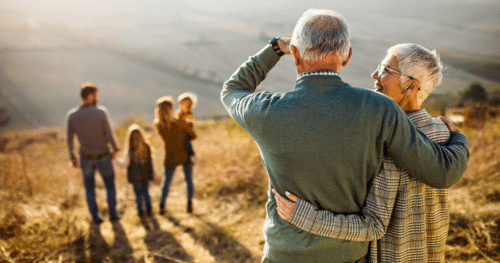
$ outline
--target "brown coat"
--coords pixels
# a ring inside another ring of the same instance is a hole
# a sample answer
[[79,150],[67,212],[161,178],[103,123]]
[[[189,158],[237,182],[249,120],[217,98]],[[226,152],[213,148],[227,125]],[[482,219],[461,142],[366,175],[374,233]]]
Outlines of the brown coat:
[[178,120],[174,120],[171,124],[171,127],[161,126],[157,125],[157,130],[159,134],[162,138],[164,142],[165,150],[165,159],[164,164],[166,169],[173,169],[178,165],[186,163],[188,160],[188,155],[184,146],[184,142],[189,134],[191,139],[195,139],[196,135],[193,129],[187,122],[182,119]]

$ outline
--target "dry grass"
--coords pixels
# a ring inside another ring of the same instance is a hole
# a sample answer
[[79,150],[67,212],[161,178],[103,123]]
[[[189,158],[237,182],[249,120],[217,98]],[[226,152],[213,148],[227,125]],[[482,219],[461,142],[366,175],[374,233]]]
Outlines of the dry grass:
[[[264,204],[267,198],[268,181],[256,144],[248,134],[232,121],[206,121],[196,126],[199,138],[193,142],[196,151],[195,180],[195,215],[185,214],[185,187],[181,171],[176,173],[167,206],[169,210],[166,216],[156,216],[145,223],[136,217],[133,192],[127,182],[123,169],[117,168],[118,211],[125,217],[117,224],[104,223],[100,226],[91,225],[86,205],[79,170],[71,169],[67,163],[67,154],[63,129],[53,129],[17,132],[1,135],[9,140],[4,152],[0,153],[0,262],[146,262],[152,260],[156,262],[259,262],[262,249],[262,227],[265,216]],[[447,251],[447,262],[499,262],[500,202],[500,123],[488,123],[482,130],[464,130],[470,138],[471,157],[468,169],[462,180],[449,191],[451,219]],[[150,188],[154,204],[157,204],[161,176],[163,151],[161,142],[149,125],[156,177]],[[105,192],[101,180],[97,179],[98,201],[102,215],[106,214]],[[128,120],[117,129],[118,141],[123,142],[123,131],[132,120]]]

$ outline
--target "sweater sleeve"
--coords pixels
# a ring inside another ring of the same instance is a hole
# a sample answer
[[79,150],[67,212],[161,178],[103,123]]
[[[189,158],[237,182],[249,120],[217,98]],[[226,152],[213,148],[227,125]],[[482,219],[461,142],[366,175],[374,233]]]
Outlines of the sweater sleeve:
[[106,108],[102,107],[104,112],[104,118],[102,122],[104,134],[107,143],[111,144],[112,147],[114,151],[118,151],[118,148],[116,143],[114,139],[113,133],[109,123],[109,114]]
[[401,170],[396,167],[390,160],[384,160],[384,169],[374,178],[372,186],[367,194],[366,204],[359,215],[357,214],[344,215],[324,210],[319,210],[310,203],[300,198],[295,205],[289,220],[290,223],[304,230],[317,235],[353,241],[371,241],[379,239],[384,235],[388,227],[399,187]]
[[450,187],[459,180],[467,168],[469,153],[468,139],[465,135],[459,132],[453,134],[448,146],[441,146],[431,140],[423,133],[417,130],[409,120],[404,112],[396,105],[394,113],[387,121],[383,128],[389,128],[389,133],[385,141],[386,154],[403,170],[431,187],[441,189]]
[[266,105],[268,101],[266,96],[272,96],[268,93],[254,94],[257,87],[265,78],[270,70],[274,67],[279,60],[279,56],[272,49],[269,44],[255,55],[251,57],[237,69],[235,73],[224,83],[221,95],[222,102],[233,119],[240,125],[247,130],[252,124],[248,119],[249,115],[255,117],[260,114],[264,114]]
[[67,119],[67,143],[70,160],[76,158],[74,154],[74,142],[75,130],[71,122],[70,118],[70,114],[68,114]]

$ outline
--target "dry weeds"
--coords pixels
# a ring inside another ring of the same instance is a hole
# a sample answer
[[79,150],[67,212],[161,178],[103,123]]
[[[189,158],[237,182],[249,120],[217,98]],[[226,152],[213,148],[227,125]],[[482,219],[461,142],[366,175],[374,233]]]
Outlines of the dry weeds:
[[[256,144],[248,134],[232,121],[206,121],[197,125],[198,139],[193,142],[196,150],[195,179],[195,214],[185,214],[185,186],[181,168],[176,173],[167,205],[168,215],[141,220],[136,215],[133,193],[122,168],[116,167],[116,181],[118,196],[118,210],[123,216],[122,220],[112,224],[108,221],[99,226],[91,224],[87,209],[79,170],[71,169],[67,163],[67,154],[63,129],[51,129],[13,132],[1,136],[9,141],[0,156],[0,262],[244,262],[259,262],[263,245],[262,227],[265,216],[264,204],[267,198],[268,182]],[[470,139],[471,153],[469,168],[461,181],[451,189],[449,194],[451,215],[450,229],[447,247],[447,262],[498,262],[500,246],[500,152],[500,123],[487,123],[482,130],[465,130]],[[149,125],[156,176],[150,190],[156,210],[162,171],[162,144]],[[98,200],[102,215],[106,214],[105,191],[101,180],[97,178]],[[130,120],[116,130],[119,143],[123,142],[123,130]]]

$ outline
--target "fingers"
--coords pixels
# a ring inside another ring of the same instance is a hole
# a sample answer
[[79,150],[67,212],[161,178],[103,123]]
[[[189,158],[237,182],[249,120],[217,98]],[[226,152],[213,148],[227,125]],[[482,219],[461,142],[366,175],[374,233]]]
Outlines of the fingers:
[[451,133],[459,132],[459,129],[448,119],[442,116],[437,117],[446,124]]
[[282,39],[278,40],[278,45],[280,48],[280,50],[286,54],[290,54],[290,47],[291,39],[289,38],[280,38]]
[[273,193],[274,193],[277,206],[276,208],[279,215],[282,219],[288,221],[292,213],[293,209],[295,205],[295,202],[290,201],[286,199],[286,198],[282,196],[274,189],[272,189]]
[[293,194],[287,191],[285,193],[287,198],[293,202],[297,202],[297,196],[296,196]]

